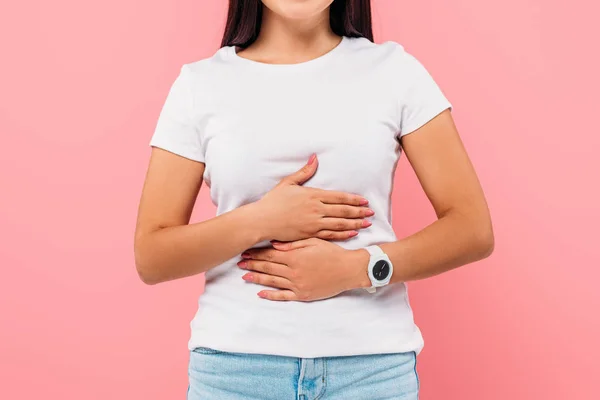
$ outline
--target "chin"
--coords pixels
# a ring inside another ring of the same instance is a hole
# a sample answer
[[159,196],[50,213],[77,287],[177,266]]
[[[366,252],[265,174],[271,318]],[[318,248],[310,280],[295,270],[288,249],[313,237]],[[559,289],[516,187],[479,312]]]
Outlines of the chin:
[[333,0],[262,0],[263,4],[273,12],[286,19],[301,20],[310,18],[320,14],[330,6]]

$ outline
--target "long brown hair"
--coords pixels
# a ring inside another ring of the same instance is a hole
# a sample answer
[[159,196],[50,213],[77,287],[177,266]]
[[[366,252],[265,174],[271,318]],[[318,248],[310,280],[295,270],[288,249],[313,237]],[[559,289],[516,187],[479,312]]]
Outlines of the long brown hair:
[[[226,25],[221,46],[237,46],[244,48],[253,43],[258,37],[261,26],[263,7],[261,0],[230,0]],[[338,35],[352,37],[364,37],[373,41],[370,0],[334,0],[330,7],[330,23],[333,32]]]

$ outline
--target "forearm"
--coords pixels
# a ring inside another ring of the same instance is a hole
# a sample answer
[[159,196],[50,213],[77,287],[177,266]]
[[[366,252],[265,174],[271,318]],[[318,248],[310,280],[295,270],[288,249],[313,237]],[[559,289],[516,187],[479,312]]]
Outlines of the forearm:
[[[492,229],[488,217],[477,218],[457,212],[450,212],[415,234],[394,242],[384,243],[379,245],[393,263],[394,267],[391,283],[401,282],[422,279],[440,274],[463,265],[485,258],[491,254],[494,244]],[[355,286],[360,287],[370,286],[365,267],[368,263],[369,256],[367,252],[362,249],[356,252],[355,259],[356,270],[365,271]]]
[[137,270],[144,283],[153,284],[198,274],[206,271],[239,254],[248,248],[264,240],[264,229],[261,225],[261,217],[254,204],[248,204],[208,220],[193,224],[162,228],[142,235],[136,238],[135,251]]
[[422,230],[397,242],[387,243],[380,246],[390,258],[395,268],[391,283],[422,279],[440,274],[460,266],[480,260],[490,255],[493,249],[493,236],[490,224],[481,219],[471,218],[463,214],[450,212]]

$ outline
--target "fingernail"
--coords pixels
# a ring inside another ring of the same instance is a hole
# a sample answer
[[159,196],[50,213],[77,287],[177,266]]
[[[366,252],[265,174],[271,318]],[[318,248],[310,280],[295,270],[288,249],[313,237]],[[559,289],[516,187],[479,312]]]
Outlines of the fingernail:
[[367,220],[363,220],[362,225],[364,227],[368,227],[372,225],[372,223],[371,222]]
[[253,280],[253,278],[251,274],[247,274],[243,276],[242,279],[246,281],[250,281],[249,282]]
[[262,292],[258,292],[257,295],[262,298],[265,298],[266,296],[266,294],[265,293],[261,291]]
[[314,162],[316,158],[316,154],[312,154],[309,159],[308,163],[309,165],[314,163],[312,162]]
[[241,256],[245,258],[249,258],[250,257],[250,253],[246,252],[242,253]]
[[237,263],[238,266],[242,268],[245,268],[247,265],[247,261],[241,261]]
[[368,216],[371,216],[375,214],[373,210],[371,209],[367,209],[365,213],[367,217]]
[[349,233],[349,237],[353,237],[359,234],[358,233],[357,231],[352,231],[350,232]]
[[368,200],[363,198],[363,199],[360,200],[359,204],[362,205],[366,205],[368,204]]

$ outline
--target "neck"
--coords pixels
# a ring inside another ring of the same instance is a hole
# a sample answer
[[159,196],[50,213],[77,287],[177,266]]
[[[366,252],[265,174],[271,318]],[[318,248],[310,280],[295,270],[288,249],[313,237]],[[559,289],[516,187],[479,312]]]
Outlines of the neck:
[[245,57],[270,62],[301,62],[326,53],[339,44],[340,37],[331,30],[329,19],[329,8],[313,18],[300,20],[286,19],[264,7],[260,33],[256,41],[244,51]]

